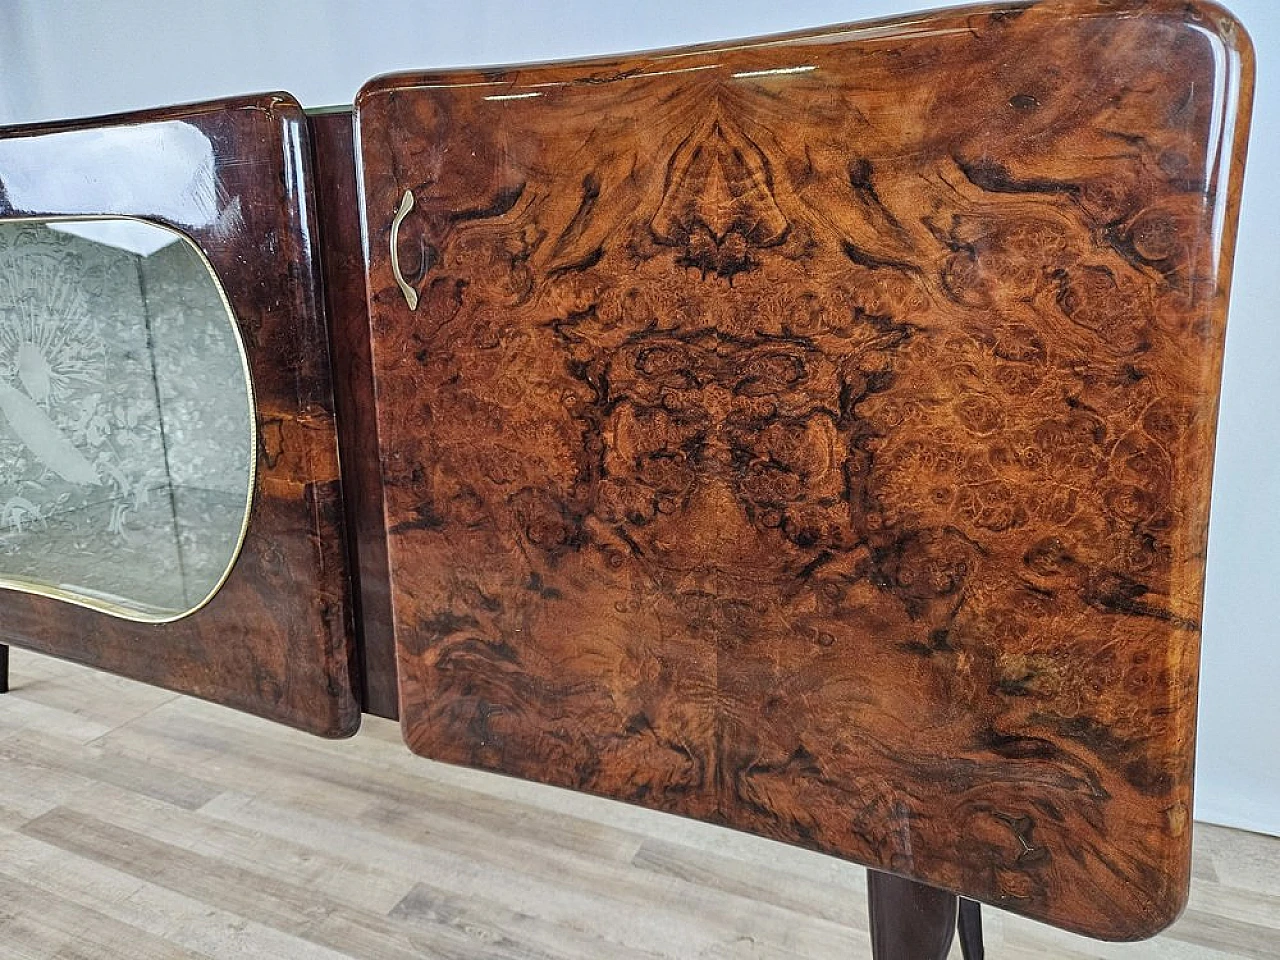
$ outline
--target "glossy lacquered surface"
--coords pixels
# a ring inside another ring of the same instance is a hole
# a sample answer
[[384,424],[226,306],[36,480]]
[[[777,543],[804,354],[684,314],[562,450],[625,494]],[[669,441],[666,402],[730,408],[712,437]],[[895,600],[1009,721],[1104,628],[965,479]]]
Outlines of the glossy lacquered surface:
[[317,239],[305,119],[297,103],[285,95],[269,95],[42,127],[10,128],[0,133],[0,217],[125,216],[150,220],[182,232],[193,241],[218,275],[239,328],[251,376],[258,442],[255,489],[241,554],[223,587],[195,614],[171,624],[138,624],[41,596],[0,590],[0,639],[216,701],[323,735],[338,736],[354,732],[360,716],[352,679],[351,611],[326,324],[318,293]]
[[314,159],[315,187],[322,245],[323,285],[333,344],[332,354],[342,467],[343,490],[351,568],[356,573],[356,634],[360,697],[363,711],[394,720],[398,716],[394,643],[392,631],[382,493],[370,351],[370,343],[351,109],[316,112],[307,116]]
[[1228,281],[1253,70],[1249,41],[1233,20],[1209,3],[1095,1],[970,8],[825,33],[575,64],[397,76],[372,82],[356,101],[364,184],[373,349],[403,729],[420,754],[623,799],[826,851],[1100,938],[1144,938],[1176,917],[1187,891],[1197,661],[1210,476]]

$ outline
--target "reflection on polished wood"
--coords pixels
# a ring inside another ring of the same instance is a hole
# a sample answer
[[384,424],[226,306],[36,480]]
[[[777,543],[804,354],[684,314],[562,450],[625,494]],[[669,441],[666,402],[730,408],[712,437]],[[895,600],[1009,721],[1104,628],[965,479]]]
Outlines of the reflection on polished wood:
[[[840,960],[861,960],[870,954],[864,871],[847,862],[715,827],[564,791],[422,761],[405,751],[396,725],[371,718],[353,741],[325,742],[241,714],[16,649],[11,694],[0,698],[0,953],[15,960],[341,960]],[[1179,921],[1152,942],[1101,944],[999,911],[985,911],[989,958],[1002,960],[1273,960],[1280,937],[1280,840],[1203,825],[1197,825],[1190,907]]]
[[1192,754],[1209,485],[1230,264],[1252,80],[1252,50],[1238,25],[1213,4],[1180,0],[1054,0],[943,12],[866,29],[573,64],[415,74],[373,81],[356,101],[365,183],[373,347],[404,731],[416,752],[712,821],[852,859],[1104,939],[1148,937],[1178,915],[1190,871]]
[[370,714],[393,719],[397,716],[396,683],[382,499],[363,263],[361,252],[358,190],[350,109],[321,111],[307,116],[313,154],[324,295],[330,328],[331,350],[342,477],[342,497],[347,526],[348,553],[354,581],[354,611],[361,709]]

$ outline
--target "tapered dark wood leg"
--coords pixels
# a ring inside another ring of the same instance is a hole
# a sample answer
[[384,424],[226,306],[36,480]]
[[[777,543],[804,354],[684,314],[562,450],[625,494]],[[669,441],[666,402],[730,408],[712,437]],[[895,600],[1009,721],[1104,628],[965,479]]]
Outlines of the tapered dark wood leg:
[[958,898],[954,895],[935,888],[874,870],[868,870],[868,898],[873,960],[945,960],[952,944],[957,926]]
[[964,960],[984,960],[985,954],[982,929],[981,906],[976,901],[961,899],[959,905],[958,930]]
[[9,646],[0,644],[0,694],[9,692]]

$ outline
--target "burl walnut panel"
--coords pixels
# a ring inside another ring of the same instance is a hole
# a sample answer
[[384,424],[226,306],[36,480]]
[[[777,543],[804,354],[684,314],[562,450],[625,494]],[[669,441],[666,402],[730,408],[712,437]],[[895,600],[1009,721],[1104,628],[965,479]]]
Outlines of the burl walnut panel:
[[[40,596],[0,589],[0,641],[48,653],[234,707],[325,736],[348,736],[357,729],[361,715],[352,677],[354,654],[350,575],[344,546],[343,511],[328,343],[316,254],[316,219],[305,115],[296,101],[284,94],[269,94],[74,122],[10,128],[0,131],[0,217],[129,216],[153,220],[186,234],[205,255],[222,283],[243,339],[252,379],[259,440],[256,486],[243,548],[225,584],[201,610],[173,623],[141,624]],[[31,158],[60,154],[99,159],[104,172],[86,175],[87,163],[70,164],[71,173],[30,182]],[[175,196],[173,171],[188,166],[190,196]],[[22,205],[4,187],[14,170],[24,186]]]
[[1204,3],[1094,1],[975,8],[823,33],[584,63],[391,77],[371,83],[356,103],[366,191],[373,344],[404,732],[418,753],[647,805],[843,856],[1101,938],[1143,938],[1173,920],[1188,884],[1194,715],[1210,475],[1229,268],[1252,79],[1248,38],[1222,10]]

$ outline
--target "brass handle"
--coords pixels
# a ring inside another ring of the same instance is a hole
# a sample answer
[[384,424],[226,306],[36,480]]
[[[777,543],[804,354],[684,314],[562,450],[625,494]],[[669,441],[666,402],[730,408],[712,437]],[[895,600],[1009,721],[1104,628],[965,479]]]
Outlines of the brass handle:
[[414,198],[411,190],[406,190],[391,224],[390,241],[390,253],[393,276],[411,311],[416,311],[419,300],[418,293],[405,279],[399,263],[399,235],[400,227],[404,219],[414,206]]

